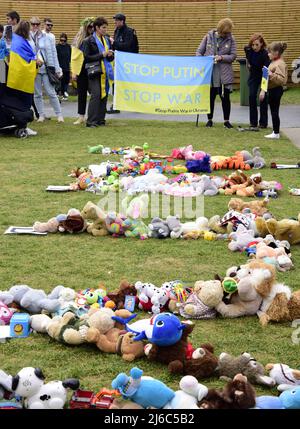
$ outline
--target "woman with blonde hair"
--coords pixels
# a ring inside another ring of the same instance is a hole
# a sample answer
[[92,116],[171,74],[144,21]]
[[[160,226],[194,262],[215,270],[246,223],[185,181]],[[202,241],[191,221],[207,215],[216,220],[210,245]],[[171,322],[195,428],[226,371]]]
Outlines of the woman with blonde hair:
[[217,94],[219,95],[221,99],[224,118],[224,128],[233,128],[229,121],[231,108],[230,95],[234,81],[234,74],[232,66],[233,61],[236,59],[236,43],[232,33],[234,26],[232,20],[228,18],[220,20],[216,29],[212,29],[205,35],[196,52],[196,56],[214,56],[214,63],[210,93],[210,114],[208,114],[208,120],[206,127],[213,127],[213,117],[215,101]]
[[71,63],[72,80],[77,82],[78,106],[78,119],[73,123],[76,125],[83,124],[85,121],[85,117],[87,101],[88,84],[88,80],[87,73],[85,67],[85,62],[82,49],[83,45],[83,41],[93,33],[93,25],[94,17],[87,17],[81,22],[81,26],[77,34],[74,39],[72,46]]

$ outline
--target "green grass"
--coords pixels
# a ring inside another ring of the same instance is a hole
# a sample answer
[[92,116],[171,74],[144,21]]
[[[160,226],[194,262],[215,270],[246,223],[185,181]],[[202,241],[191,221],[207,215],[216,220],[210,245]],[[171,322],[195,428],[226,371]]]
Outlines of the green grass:
[[[108,126],[95,129],[71,126],[71,119],[60,125],[54,121],[31,126],[39,132],[38,136],[22,140],[6,137],[1,139],[2,156],[0,161],[1,185],[0,230],[4,232],[9,225],[32,225],[35,220],[46,220],[73,207],[82,208],[89,199],[97,203],[99,197],[85,192],[54,194],[45,192],[45,187],[50,184],[68,184],[71,180],[67,175],[73,167],[101,161],[104,157],[88,154],[87,146],[101,143],[113,147],[149,143],[151,150],[169,154],[172,148],[189,144],[213,154],[231,154],[238,150],[260,146],[268,164],[273,160],[284,163],[294,163],[299,160],[299,151],[284,137],[278,142],[264,140],[263,133],[240,133],[233,130],[226,130],[219,125],[211,129],[178,122],[108,121]],[[109,290],[116,288],[122,276],[133,282],[139,280],[160,284],[165,281],[178,278],[191,282],[201,279],[212,279],[216,273],[223,275],[229,266],[246,262],[246,255],[230,253],[225,242],[154,240],[141,241],[132,239],[94,238],[88,234],[76,235],[51,234],[45,237],[0,235],[1,255],[0,261],[1,289],[6,290],[14,284],[27,284],[35,288],[41,288],[48,292],[58,284],[77,289],[96,287],[100,281],[104,282]],[[122,371],[128,372],[132,365],[126,363],[117,355],[102,354],[92,345],[69,347],[58,343],[43,335],[32,335],[26,339],[12,340],[0,346],[0,360],[2,369],[14,374],[24,366],[40,366],[44,371],[48,380],[79,376],[84,388],[99,389],[104,386],[108,387],[116,374]],[[195,347],[205,341],[214,344],[217,355],[224,351],[237,355],[244,351],[249,351],[264,364],[271,362],[283,362],[295,367],[299,366],[299,346],[292,345],[291,336],[293,329],[288,323],[261,327],[256,316],[232,320],[197,321],[191,340]],[[261,171],[264,179],[274,179],[283,183],[284,187],[280,198],[270,201],[270,209],[278,218],[298,216],[300,199],[288,195],[287,186],[300,186],[294,170],[276,171],[267,168]],[[180,377],[171,376],[165,367],[159,364],[150,363],[144,358],[134,363],[148,374],[158,378],[177,390]],[[278,278],[295,289],[299,287],[300,247],[294,246],[292,252],[296,269],[286,274],[279,274]],[[225,213],[229,197],[218,196],[205,199],[205,217]],[[216,378],[205,381],[208,386],[223,386]],[[261,388],[257,388],[258,393],[267,392]]]

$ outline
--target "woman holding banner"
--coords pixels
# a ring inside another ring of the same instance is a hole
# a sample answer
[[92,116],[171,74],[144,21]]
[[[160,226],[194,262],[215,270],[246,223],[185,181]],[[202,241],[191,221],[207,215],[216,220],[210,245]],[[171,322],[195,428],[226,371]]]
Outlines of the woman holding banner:
[[234,128],[229,121],[231,108],[230,98],[230,94],[232,91],[232,85],[234,81],[234,74],[232,66],[233,61],[236,59],[236,43],[232,34],[233,24],[232,19],[226,18],[218,22],[217,28],[209,31],[200,44],[196,52],[196,56],[214,56],[214,63],[210,93],[210,114],[208,114],[208,121],[205,127],[212,127],[215,101],[217,94],[219,95],[221,99],[224,118],[224,128]]
[[83,53],[86,64],[85,66],[87,71],[89,84],[89,92],[91,93],[91,97],[88,108],[88,116],[86,126],[94,128],[96,127],[105,125],[105,118],[107,101],[110,83],[114,79],[113,70],[111,63],[114,59],[114,55],[111,49],[110,40],[106,35],[108,26],[107,20],[103,17],[97,17],[93,23],[94,33],[83,41]]
[[[250,131],[258,131],[258,125],[257,97],[261,84],[263,67],[269,67],[270,62],[266,48],[266,42],[260,33],[256,33],[251,36],[248,45],[244,49],[247,61],[247,66],[249,70],[249,77],[248,82],[249,92],[250,126]],[[268,122],[268,101],[266,96],[260,104],[260,113],[259,128],[267,128]]]

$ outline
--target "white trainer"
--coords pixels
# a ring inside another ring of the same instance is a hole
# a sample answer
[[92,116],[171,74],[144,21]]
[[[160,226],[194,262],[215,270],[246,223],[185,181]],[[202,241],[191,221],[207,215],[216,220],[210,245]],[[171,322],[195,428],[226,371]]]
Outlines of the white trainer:
[[45,121],[45,116],[40,116],[37,120],[37,122],[41,122],[40,123]]
[[85,120],[84,116],[79,116],[77,120],[74,122],[72,123],[75,125],[83,124],[85,121]]
[[63,123],[64,122],[64,118],[62,116],[58,116],[57,120],[59,123]]
[[29,136],[33,136],[37,135],[37,131],[35,131],[27,127],[26,129],[28,137]]
[[280,134],[274,133],[274,130],[271,134],[267,135],[265,135],[265,138],[272,139],[280,139]]

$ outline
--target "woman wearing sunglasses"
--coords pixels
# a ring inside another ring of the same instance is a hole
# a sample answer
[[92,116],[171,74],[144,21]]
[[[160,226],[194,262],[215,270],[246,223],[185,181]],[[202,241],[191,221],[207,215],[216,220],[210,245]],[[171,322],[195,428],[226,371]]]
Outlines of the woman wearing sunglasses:
[[70,80],[70,73],[71,51],[71,46],[67,42],[67,33],[61,33],[60,37],[59,42],[56,46],[57,53],[59,64],[62,70],[63,75],[61,79],[61,85],[58,91],[62,98],[62,100],[66,100],[68,97],[68,87]]

